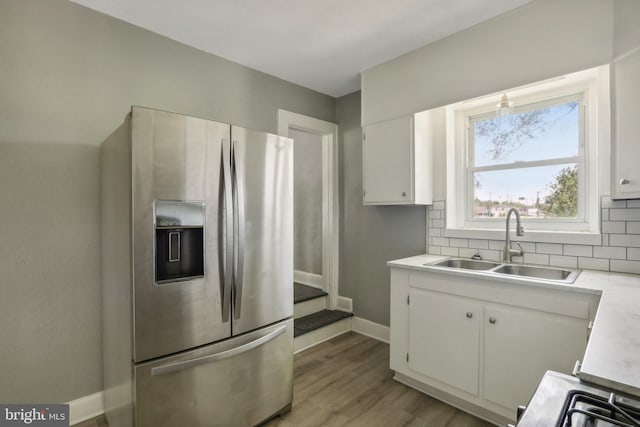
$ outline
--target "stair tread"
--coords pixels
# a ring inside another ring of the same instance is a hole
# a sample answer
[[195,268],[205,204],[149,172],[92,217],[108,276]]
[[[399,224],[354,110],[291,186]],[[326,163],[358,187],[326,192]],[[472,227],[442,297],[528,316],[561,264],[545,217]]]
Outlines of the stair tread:
[[353,313],[350,313],[337,310],[330,310],[326,309],[294,320],[294,337],[304,334],[349,317],[353,316]]
[[321,289],[294,282],[294,304],[306,301],[317,298],[323,297],[329,295]]

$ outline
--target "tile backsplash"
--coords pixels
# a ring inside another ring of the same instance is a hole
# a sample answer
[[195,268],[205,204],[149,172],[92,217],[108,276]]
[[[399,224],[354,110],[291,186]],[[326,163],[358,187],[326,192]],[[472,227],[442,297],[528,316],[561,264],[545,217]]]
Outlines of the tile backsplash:
[[[612,201],[608,196],[603,196],[601,202],[601,225],[602,245],[580,245],[568,243],[553,243],[519,242],[524,250],[524,257],[513,257],[513,261],[534,264],[640,274],[640,200]],[[431,254],[456,256],[468,258],[479,252],[484,259],[500,260],[505,240],[497,240],[454,238],[445,237],[445,201],[435,201],[432,205],[427,207],[427,251]]]

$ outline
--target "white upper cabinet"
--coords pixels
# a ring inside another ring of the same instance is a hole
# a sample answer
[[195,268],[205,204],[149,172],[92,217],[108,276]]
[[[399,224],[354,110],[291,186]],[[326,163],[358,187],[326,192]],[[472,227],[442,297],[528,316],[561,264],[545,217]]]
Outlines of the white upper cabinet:
[[432,204],[432,158],[431,129],[428,111],[410,116],[366,126],[363,131],[363,204],[370,205]]
[[613,199],[623,199],[640,198],[640,70],[640,50],[619,60],[612,65],[612,92],[611,163],[611,190]]

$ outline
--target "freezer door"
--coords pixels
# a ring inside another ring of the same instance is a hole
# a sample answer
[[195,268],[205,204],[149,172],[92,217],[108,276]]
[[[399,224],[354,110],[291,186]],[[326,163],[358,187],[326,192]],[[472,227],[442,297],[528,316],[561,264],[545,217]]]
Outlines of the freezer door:
[[232,126],[232,169],[234,177],[234,198],[236,222],[236,245],[232,333],[236,335],[247,332],[292,316],[293,312],[293,141],[288,138]]
[[287,410],[292,400],[293,374],[293,320],[288,320],[246,335],[234,338],[190,352],[135,366],[136,427],[253,426],[283,410]]
[[231,259],[232,253],[226,254],[225,238],[232,233],[232,216],[230,233],[224,232],[226,214],[224,192],[227,184],[229,197],[227,204],[231,205],[230,136],[230,125],[144,108],[134,107],[132,111],[132,177],[134,304],[134,362],[143,361],[207,344],[230,336],[230,280],[225,294],[224,271],[233,265],[224,261]]

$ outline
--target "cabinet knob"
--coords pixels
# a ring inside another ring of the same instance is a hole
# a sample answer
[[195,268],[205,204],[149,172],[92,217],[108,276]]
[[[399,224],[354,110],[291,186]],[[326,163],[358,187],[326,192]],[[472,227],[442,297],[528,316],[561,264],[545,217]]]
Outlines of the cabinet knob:
[[402,192],[402,197],[406,197],[406,192]]
[[473,313],[471,312],[467,312],[466,315],[467,318],[471,318],[473,317]]
[[497,320],[495,319],[497,318],[491,317],[490,317],[489,321],[491,324],[495,324]]
[[626,185],[630,183],[629,179],[623,178],[619,180],[621,186],[622,185]]

